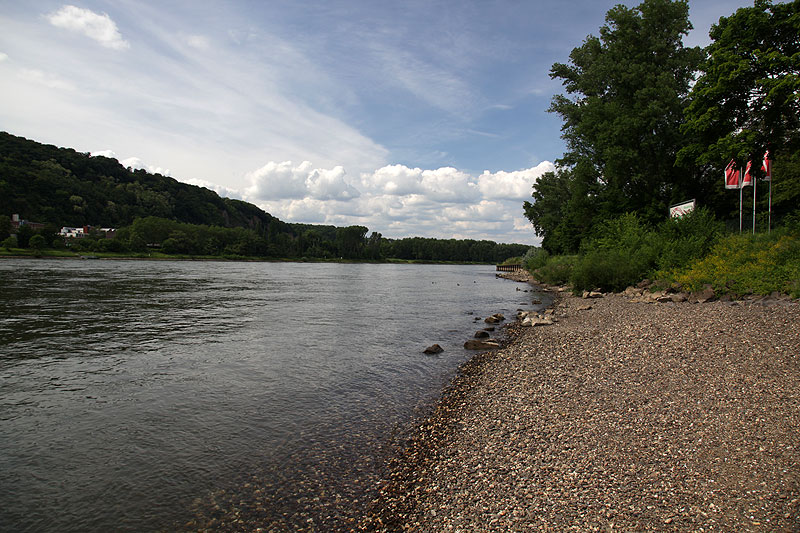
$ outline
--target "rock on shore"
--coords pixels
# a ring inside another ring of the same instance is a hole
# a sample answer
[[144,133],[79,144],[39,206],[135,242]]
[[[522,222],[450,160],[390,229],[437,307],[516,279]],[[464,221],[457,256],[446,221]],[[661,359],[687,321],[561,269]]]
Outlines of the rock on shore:
[[387,531],[800,531],[800,306],[795,302],[742,303],[736,302],[641,304],[617,294],[594,300],[589,309],[582,300],[563,294],[555,312],[558,321],[545,328],[517,328],[517,340],[507,347],[472,358],[444,396],[433,415],[424,422],[390,466],[379,495],[359,529]]

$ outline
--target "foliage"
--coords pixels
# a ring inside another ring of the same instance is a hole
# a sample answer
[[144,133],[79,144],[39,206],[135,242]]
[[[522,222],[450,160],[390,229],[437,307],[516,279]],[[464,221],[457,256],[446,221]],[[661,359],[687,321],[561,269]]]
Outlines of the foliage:
[[533,272],[535,279],[543,283],[553,285],[564,285],[568,283],[571,277],[574,266],[578,260],[578,255],[561,255],[550,257],[544,265]]
[[[707,57],[701,68],[702,73],[692,90],[684,132],[693,142],[682,149],[678,159],[713,165],[720,172],[730,158],[737,158],[741,164],[751,159],[757,162],[768,147],[776,157],[797,152],[800,147],[800,33],[800,0],[796,0],[773,5],[769,0],[756,0],[753,6],[740,8],[732,16],[720,18],[709,34],[713,43],[706,49]],[[760,175],[760,165],[756,165],[755,173]]]
[[688,18],[688,3],[684,1],[646,0],[634,9],[619,5],[609,11],[599,37],[590,36],[570,54],[570,64],[555,63],[551,70],[551,78],[562,80],[568,94],[554,97],[550,110],[560,115],[563,121],[562,131],[568,150],[558,162],[563,170],[538,181],[534,188],[534,204],[525,204],[526,214],[543,239],[543,246],[551,252],[577,251],[581,238],[598,223],[626,212],[636,212],[650,223],[663,217],[669,204],[685,195],[682,185],[687,171],[674,166],[675,156],[684,143],[680,128],[692,75],[702,56],[699,48],[683,48],[682,38],[691,28]]
[[[648,277],[658,276],[675,279],[669,271],[684,267],[704,257],[714,246],[724,228],[708,209],[700,208],[681,218],[666,221],[655,228],[647,224],[636,214],[630,213],[603,222],[581,246],[581,253],[572,260],[572,267],[568,280],[575,291],[600,289],[606,291],[619,291]],[[540,268],[534,272],[537,277],[548,270]],[[548,267],[554,258],[547,261]]]
[[724,224],[717,220],[708,208],[699,208],[680,218],[670,218],[659,227],[658,243],[660,248],[657,263],[658,268],[664,270],[686,265],[705,256],[723,233],[724,229]]
[[0,244],[5,250],[9,251],[13,248],[17,248],[17,240],[15,236],[10,236],[6,238]]
[[30,239],[28,245],[30,248],[39,252],[44,249],[47,244],[45,238],[40,234],[34,234]]
[[693,264],[676,275],[676,279],[688,290],[699,290],[706,284],[711,284],[717,292],[736,295],[753,294],[767,295],[775,291],[787,293],[796,298],[800,297],[800,233],[783,230],[755,236],[747,235],[731,235],[720,240],[708,256]]
[[551,255],[542,247],[530,247],[522,259],[523,267],[530,272],[532,272],[544,266]]
[[12,226],[11,225],[11,218],[6,215],[0,215],[0,240],[3,240],[9,237]]
[[659,251],[657,234],[648,228],[636,215],[631,213],[604,222],[598,229],[595,237],[585,243],[580,258],[576,263],[570,280],[575,290],[592,290],[597,288],[607,291],[620,291],[629,285],[634,284],[644,278],[657,262]]
[[291,232],[289,226],[253,205],[245,202],[220,197],[211,190],[179,182],[173,178],[124,167],[115,159],[81,153],[71,149],[58,148],[0,132],[0,214],[20,213],[22,219],[65,226],[121,227],[131,224],[137,218],[152,216],[177,220],[186,223],[249,228],[264,236]]
[[534,186],[532,195],[534,202],[524,202],[523,207],[526,217],[531,221],[537,234],[543,236],[542,247],[551,253],[559,254],[577,251],[583,234],[591,228],[594,211],[591,207],[591,197],[588,184],[574,177],[580,170],[562,168],[555,172],[549,172],[540,177]]

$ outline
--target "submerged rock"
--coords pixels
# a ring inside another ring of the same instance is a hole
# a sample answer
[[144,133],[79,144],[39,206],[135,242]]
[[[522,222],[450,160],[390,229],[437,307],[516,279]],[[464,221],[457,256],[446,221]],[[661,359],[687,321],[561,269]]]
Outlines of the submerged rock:
[[430,346],[423,351],[423,353],[428,354],[435,354],[442,353],[444,350],[441,346],[437,344],[432,344],[434,345]]
[[475,333],[474,337],[478,339],[489,338],[490,336],[489,332],[485,330],[480,330]]

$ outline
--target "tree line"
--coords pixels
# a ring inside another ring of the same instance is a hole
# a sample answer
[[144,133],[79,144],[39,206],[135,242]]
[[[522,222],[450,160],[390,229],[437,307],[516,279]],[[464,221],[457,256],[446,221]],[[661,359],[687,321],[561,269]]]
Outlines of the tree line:
[[[554,63],[549,76],[562,82],[566,92],[553,98],[549,111],[560,115],[567,150],[557,162],[557,170],[540,177],[533,187],[532,200],[524,203],[525,214],[543,239],[542,248],[553,254],[578,253],[592,240],[596,241],[608,222],[633,213],[644,226],[657,227],[666,217],[670,205],[693,198],[713,217],[738,227],[739,194],[723,189],[723,170],[732,159],[743,172],[748,161],[753,161],[751,173],[762,179],[761,160],[768,150],[773,160],[772,220],[777,222],[797,216],[800,196],[800,0],[776,4],[762,0],[721,19],[710,29],[711,44],[705,49],[684,46],[683,39],[691,28],[688,1],[646,0],[636,7],[616,6],[609,11],[598,36],[588,36],[582,45],[572,50],[567,63]],[[759,227],[766,227],[768,195],[765,181],[759,182]]]

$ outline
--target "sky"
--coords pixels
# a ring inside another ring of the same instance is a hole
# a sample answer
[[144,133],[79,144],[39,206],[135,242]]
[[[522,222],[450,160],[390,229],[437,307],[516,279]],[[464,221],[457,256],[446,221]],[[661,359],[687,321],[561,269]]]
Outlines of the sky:
[[[522,209],[537,178],[551,169],[564,150],[558,115],[546,112],[553,95],[563,93],[560,83],[548,77],[553,62],[568,62],[570,52],[603,25],[606,12],[619,1],[589,0],[416,0],[387,2],[368,0],[229,0],[224,2],[135,0],[91,1],[0,0],[0,130],[38,141],[116,158],[126,167],[143,168],[253,203],[284,221],[343,226],[358,224],[392,238],[415,236],[540,244]],[[740,0],[692,0],[689,14],[694,27],[684,44],[706,46],[711,23],[753,3]]]

